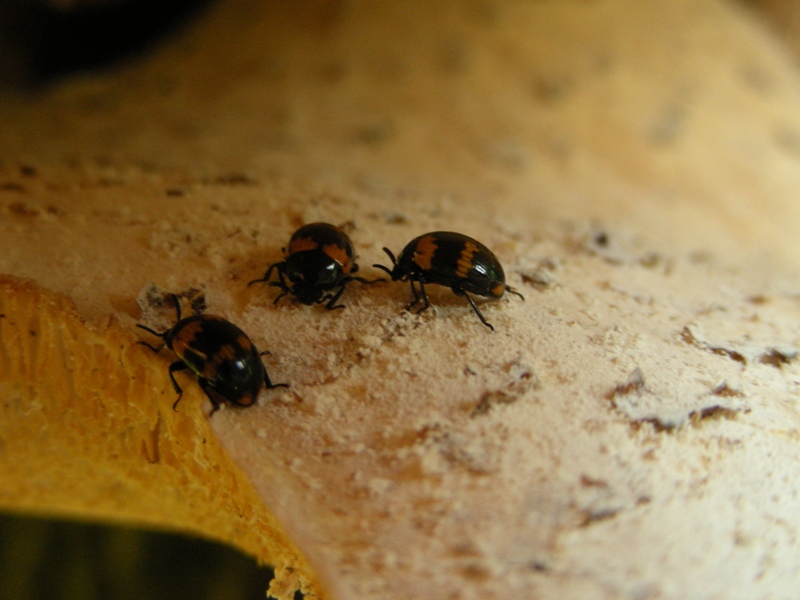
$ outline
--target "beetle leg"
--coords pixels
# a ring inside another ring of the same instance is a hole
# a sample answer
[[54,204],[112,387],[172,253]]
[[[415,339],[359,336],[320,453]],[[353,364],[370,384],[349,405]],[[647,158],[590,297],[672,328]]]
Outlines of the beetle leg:
[[[424,306],[416,312],[420,314],[424,311],[428,309],[430,305],[424,286],[423,281],[418,279],[419,289]],[[414,304],[420,299],[419,296]],[[413,283],[412,288],[413,290]]]
[[[135,326],[141,329],[164,340],[166,335],[168,334],[170,330],[159,332],[142,324],[138,324]],[[171,298],[176,310],[177,318],[177,322],[181,320],[181,310],[179,298],[176,294],[171,294]],[[158,347],[155,347],[146,342],[140,341],[139,344],[143,345],[158,353],[166,346],[166,342]]]
[[270,282],[270,286],[278,287],[282,289],[282,293],[277,296],[274,301],[273,304],[277,304],[279,300],[292,290],[289,290],[291,289],[285,287],[281,287],[281,284],[277,282]]
[[162,343],[159,347],[155,347],[144,341],[139,341],[138,344],[145,346],[153,351],[153,352],[158,353],[167,345]]
[[220,407],[220,403],[215,397],[214,390],[209,386],[209,382],[205,379],[199,379],[198,382],[201,387],[212,404],[212,409],[208,415],[210,418]]
[[414,284],[415,279],[409,278],[410,287],[414,297],[413,301],[407,305],[406,310],[410,311],[412,307],[416,305],[420,301],[420,297],[418,292]]
[[175,378],[174,375],[175,372],[184,370],[189,367],[182,361],[177,361],[170,365],[169,370],[169,374],[174,390],[178,393],[178,397],[173,405],[173,410],[176,410],[177,405],[180,401],[182,397],[182,390]]
[[386,280],[382,278],[372,279],[374,280],[368,280],[364,278],[360,277],[354,277],[350,277],[344,278],[343,282],[353,281],[357,281],[363,284],[372,284],[380,282],[385,282]]
[[278,387],[283,387],[287,388],[290,387],[289,384],[283,383],[273,384],[270,379],[265,367],[264,372],[264,384],[267,389],[272,389]]
[[491,330],[494,331],[494,327],[486,320],[470,295],[462,290],[456,292],[456,288],[452,290],[458,294],[456,295],[462,295],[466,297],[475,313],[479,318],[481,322]]
[[279,281],[268,282],[271,287],[277,287],[282,290],[282,293],[277,296],[273,302],[273,304],[277,304],[279,300],[287,294],[292,292],[291,288],[287,284],[285,280],[283,270],[279,266],[278,271],[278,275]]
[[336,301],[340,298],[345,288],[346,280],[340,287],[338,291],[335,295],[328,294],[321,299],[320,303],[328,300],[326,307],[329,310],[346,307],[342,304],[336,306]]
[[281,270],[281,266],[285,263],[281,262],[271,264],[262,278],[253,280],[248,283],[248,287],[255,283],[260,282],[266,282],[270,279],[272,272],[277,267],[280,274]]
[[284,269],[282,268],[278,268],[278,270],[279,286],[284,290],[289,291],[290,289],[286,283],[286,281],[284,275]]
[[[273,384],[270,379],[266,368],[264,365],[262,359],[262,365],[264,373],[264,384],[267,389],[271,389],[277,387],[290,387],[289,384],[283,383]],[[266,355],[271,355],[270,351],[264,351],[259,353],[259,357]]]

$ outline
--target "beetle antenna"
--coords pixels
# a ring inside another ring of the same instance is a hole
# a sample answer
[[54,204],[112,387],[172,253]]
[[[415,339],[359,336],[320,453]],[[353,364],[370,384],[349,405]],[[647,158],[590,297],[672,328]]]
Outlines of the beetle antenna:
[[395,265],[396,267],[397,261],[393,253],[386,247],[384,247],[383,250],[390,258],[394,267]]
[[525,297],[519,292],[515,289],[507,285],[506,284],[505,289],[506,291],[519,297],[524,301],[525,301]]
[[[386,247],[384,247],[383,250],[389,257],[391,259],[393,267],[396,267],[397,261],[393,253]],[[392,274],[392,270],[385,266],[380,264],[373,264],[373,267],[383,270],[391,276]]]

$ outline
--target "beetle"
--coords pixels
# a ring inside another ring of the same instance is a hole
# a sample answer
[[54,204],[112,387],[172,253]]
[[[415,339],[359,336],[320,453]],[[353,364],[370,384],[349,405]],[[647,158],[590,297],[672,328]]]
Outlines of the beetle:
[[[291,236],[288,246],[282,250],[284,254],[284,260],[270,265],[263,277],[249,282],[248,286],[261,282],[269,282],[269,286],[279,287],[283,291],[273,302],[277,303],[285,294],[291,294],[300,302],[307,305],[326,302],[326,309],[344,308],[344,304],[336,304],[348,283],[355,280],[365,284],[375,283],[384,279],[369,280],[352,275],[360,269],[355,262],[354,244],[341,228],[328,223],[316,222],[301,227]],[[278,274],[278,281],[269,281],[275,269]]]
[[180,359],[169,366],[169,374],[173,387],[179,396],[172,406],[175,411],[183,392],[173,373],[188,369],[195,373],[199,384],[213,405],[210,416],[219,409],[222,403],[243,407],[255,405],[262,385],[269,389],[289,386],[283,383],[273,384],[261,359],[262,355],[244,332],[231,322],[219,316],[200,314],[182,318],[179,298],[172,294],[178,321],[170,328],[162,333],[140,324],[136,326],[161,338],[163,342],[162,346],[155,347],[146,342],[138,342],[157,353],[166,346]]
[[[483,324],[494,332],[494,327],[486,320],[469,294],[499,299],[507,292],[517,295],[524,301],[524,296],[506,284],[503,268],[494,254],[483,243],[463,234],[446,231],[437,231],[418,236],[407,244],[397,258],[388,248],[382,248],[393,262],[393,269],[379,264],[373,266],[388,273],[393,280],[409,281],[415,299],[408,305],[407,310],[421,301],[423,305],[418,314],[430,307],[424,284],[437,284],[450,287],[454,294],[465,297]],[[419,286],[419,292],[415,286],[415,281]]]

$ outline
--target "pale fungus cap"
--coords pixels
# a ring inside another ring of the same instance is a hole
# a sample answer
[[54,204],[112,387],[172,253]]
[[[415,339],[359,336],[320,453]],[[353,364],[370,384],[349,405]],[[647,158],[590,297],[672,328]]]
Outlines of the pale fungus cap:
[[[329,599],[786,597],[800,588],[798,405],[800,329],[798,158],[787,132],[800,131],[800,83],[795,65],[766,30],[738,5],[720,2],[365,3],[293,5],[230,0],[219,4],[170,44],[118,69],[64,81],[35,97],[0,96],[0,474],[0,506],[6,509],[131,522],[189,531],[228,542],[277,567],[270,594],[288,600],[297,589]],[[281,249],[298,226],[318,221],[347,225],[363,278],[382,276],[372,265],[427,231],[457,231],[478,239],[497,254],[509,285],[526,296],[478,301],[494,333],[449,288],[427,286],[432,308],[418,316],[403,309],[412,298],[407,283],[348,284],[337,310],[302,305],[269,286],[246,286],[282,257]],[[177,373],[185,394],[176,412],[167,368],[174,357],[146,350],[137,322],[162,330],[174,321],[174,311],[152,304],[160,290],[182,294],[188,305],[228,318],[254,340],[273,379],[292,388],[263,390],[256,407],[224,407],[207,419],[211,405],[189,373]]]

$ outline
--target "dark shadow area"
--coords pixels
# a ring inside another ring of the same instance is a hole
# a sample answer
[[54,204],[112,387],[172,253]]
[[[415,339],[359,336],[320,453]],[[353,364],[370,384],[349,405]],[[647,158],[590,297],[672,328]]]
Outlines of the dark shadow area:
[[259,567],[254,560],[228,547],[197,538],[118,527],[4,515],[0,515],[0,598],[19,600],[130,600],[138,599],[205,600],[264,600],[273,572],[268,567]]
[[63,5],[43,0],[12,0],[4,2],[0,1],[0,84],[33,87],[44,85],[55,80],[80,72],[106,68],[148,50],[184,25],[212,4],[214,0],[110,0],[98,3]]

